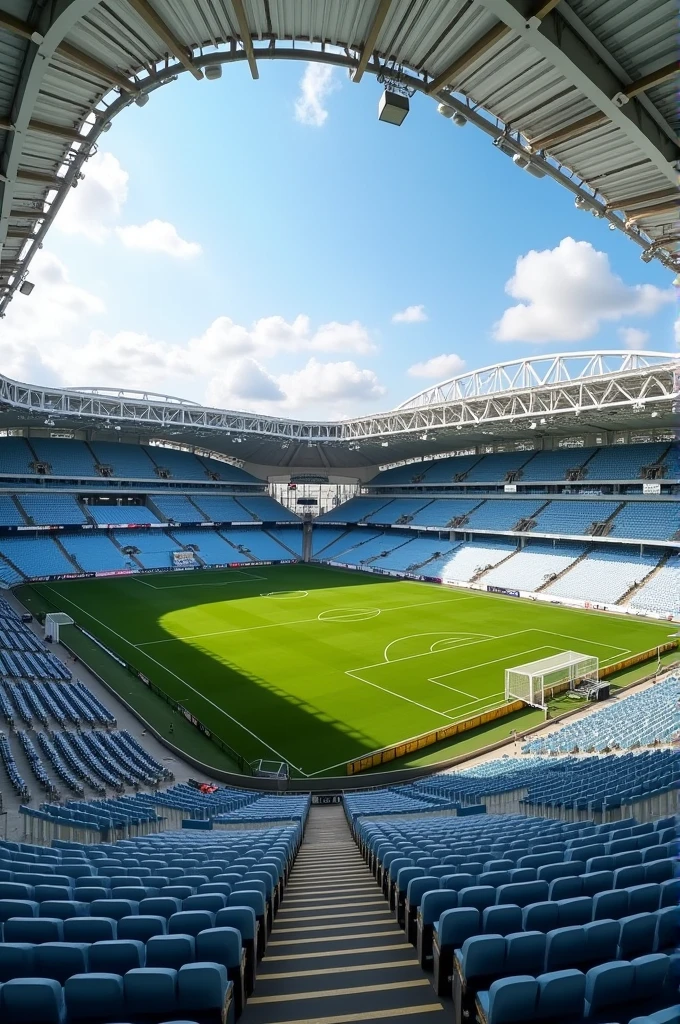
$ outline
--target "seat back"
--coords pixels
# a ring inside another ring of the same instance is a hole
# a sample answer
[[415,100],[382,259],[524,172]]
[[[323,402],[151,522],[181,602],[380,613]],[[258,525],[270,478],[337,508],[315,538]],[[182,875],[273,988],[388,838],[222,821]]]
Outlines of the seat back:
[[539,989],[536,1016],[537,1020],[546,1019],[565,1019],[582,1016],[586,983],[586,975],[575,969],[566,969],[541,975],[538,979]]
[[147,967],[145,968],[135,968],[127,972],[123,980],[126,1009],[130,1016],[164,1015],[174,1014],[177,1008],[177,970],[164,967]]
[[585,997],[588,1015],[593,1016],[608,1007],[618,1004],[624,1005],[631,999],[632,995],[634,976],[634,969],[630,963],[622,961],[613,961],[595,966],[587,972],[586,979]]
[[43,978],[22,978],[9,980],[0,988],[0,1018],[4,1024],[24,1024],[28,1021],[34,1021],[40,1024],[63,1024],[65,1015],[64,1008],[64,998],[61,985],[57,981]]
[[64,941],[92,943],[98,941],[104,941],[116,938],[117,924],[116,920],[112,918],[91,916],[87,917],[69,919],[63,922],[63,933]]
[[102,973],[90,973],[71,976],[66,980],[64,992],[69,1024],[73,1021],[94,1022],[105,1020],[124,1019],[124,1007],[123,978],[116,974]]

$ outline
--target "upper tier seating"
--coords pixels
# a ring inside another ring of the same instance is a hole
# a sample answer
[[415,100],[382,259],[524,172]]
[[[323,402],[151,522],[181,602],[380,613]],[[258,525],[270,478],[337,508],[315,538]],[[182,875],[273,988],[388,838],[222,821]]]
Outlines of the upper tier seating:
[[158,510],[170,521],[195,523],[204,521],[206,517],[188,496],[177,494],[152,494],[151,499]]
[[[466,456],[457,456],[445,459],[434,460],[428,463],[423,463],[418,476],[423,475],[423,484],[449,483],[467,474],[480,460],[479,455],[468,455]],[[418,469],[414,465],[412,469]]]
[[521,520],[533,518],[538,510],[545,502],[545,498],[534,498],[532,499],[490,499],[485,502],[469,515],[465,523],[465,529],[476,530],[475,529],[508,531],[514,529]]
[[377,537],[382,536],[382,532],[367,528],[356,528],[354,529],[338,531],[338,537],[326,545],[321,556],[324,561],[329,560],[333,560],[342,561],[344,553],[349,551],[359,544],[373,539]]
[[430,504],[430,499],[416,498],[396,498],[378,510],[364,518],[367,523],[383,525],[390,525],[401,521],[410,522],[415,515],[426,506]]
[[72,441],[47,438],[31,438],[31,445],[37,456],[39,461],[46,463],[50,469],[50,475],[75,478],[90,477],[96,477],[95,460],[90,449],[84,441]]
[[612,547],[605,550],[596,549],[553,584],[547,588],[545,592],[554,596],[595,603],[614,604],[622,598],[634,585],[642,580],[660,562],[660,554],[635,554],[631,552],[621,552]]
[[106,533],[76,533],[62,535],[60,539],[63,546],[85,572],[101,572],[129,568],[131,564],[130,559],[122,554],[120,550]]
[[522,748],[524,753],[569,753],[575,749],[600,751],[615,747],[624,749],[652,744],[656,741],[669,743],[680,730],[680,677],[673,676],[652,687],[608,705],[578,721],[566,724],[551,735],[543,735],[531,740]]
[[239,502],[244,508],[256,521],[269,522],[283,522],[300,523],[299,517],[271,497],[263,495],[264,496],[244,496],[239,498]]
[[197,495],[192,499],[210,521],[217,522],[242,523],[249,522],[254,518],[235,498],[221,495]]
[[680,556],[675,556],[658,570],[632,597],[629,603],[632,608],[658,613],[680,615]]
[[380,509],[390,501],[389,497],[382,496],[380,497],[355,497],[318,517],[318,521],[332,523],[347,523],[364,521],[367,517]]
[[137,445],[104,441],[92,441],[90,446],[100,465],[110,466],[115,477],[126,479],[157,479],[156,466],[146,448]]
[[594,522],[603,522],[610,518],[619,506],[620,502],[614,501],[573,500],[566,499],[552,501],[537,516],[534,532],[570,535],[586,535]]
[[29,518],[37,525],[76,525],[86,522],[86,517],[74,496],[67,494],[51,494],[43,492],[18,495],[17,498]]
[[626,537],[656,540],[665,540],[676,539],[680,533],[680,502],[676,499],[672,501],[651,503],[642,501],[628,502],[615,518],[609,536],[616,537]]
[[517,552],[514,556],[484,575],[483,582],[487,585],[514,589],[527,592],[536,590],[543,585],[551,578],[562,571],[583,554],[584,548],[577,544],[557,544],[553,546],[548,542],[536,541]]
[[75,567],[66,557],[53,539],[43,536],[36,537],[6,536],[0,539],[0,553],[9,559],[21,572],[30,577],[67,574],[71,574],[77,571]]
[[118,506],[119,505],[88,505],[87,510],[97,524],[125,524],[129,523],[144,524],[159,523],[160,521],[149,508],[143,505],[137,505],[127,504]]
[[6,437],[0,443],[0,475],[22,475],[32,473],[31,465],[35,462],[35,457],[28,444],[24,438],[16,437]]
[[596,448],[565,448],[549,451],[539,451],[522,467],[520,479],[522,483],[550,481],[564,481],[568,479],[568,475],[571,470],[580,469],[584,464],[597,450]]
[[455,499],[441,498],[430,502],[414,514],[409,522],[408,526],[438,526],[443,528],[449,526],[456,520],[460,520],[469,515],[479,503],[479,499]]
[[314,558],[318,557],[322,558],[326,558],[326,551],[342,537],[346,534],[345,528],[333,528],[327,527],[322,529],[314,529],[312,533],[312,550]]
[[506,480],[509,474],[518,472],[534,453],[525,451],[524,452],[502,453],[491,454],[487,455],[470,469],[465,478],[465,483],[494,482],[502,482]]
[[586,466],[584,475],[586,480],[629,480],[640,479],[642,475],[642,468],[657,463],[662,457],[670,445],[666,442],[656,442],[647,444],[617,445],[600,448]]
[[151,446],[146,449],[149,456],[160,469],[168,470],[173,480],[199,481],[204,482],[210,478],[205,464],[191,452],[187,452],[161,446]]
[[352,565],[372,564],[373,560],[385,555],[398,547],[408,544],[410,537],[394,533],[382,533],[364,538],[365,534],[361,530],[361,538],[364,542],[358,544],[354,547],[332,556],[335,560]]

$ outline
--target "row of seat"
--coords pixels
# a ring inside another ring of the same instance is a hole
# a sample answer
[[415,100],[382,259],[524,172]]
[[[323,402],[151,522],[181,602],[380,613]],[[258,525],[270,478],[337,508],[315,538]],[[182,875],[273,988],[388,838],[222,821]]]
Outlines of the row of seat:
[[619,1010],[628,1015],[628,1006],[643,1001],[668,1004],[677,993],[677,986],[671,983],[671,958],[662,954],[653,954],[628,961],[616,961],[595,966],[585,974],[574,968],[539,975],[536,979],[526,974],[493,982],[488,989],[478,993],[476,1003],[479,1024],[521,1024],[525,1022],[558,1020],[564,1024],[576,1024],[581,1021],[603,1020],[601,1013],[607,1013],[607,1019]]
[[223,965],[211,962],[198,962],[185,965],[178,970],[167,968],[134,968],[122,976],[111,973],[75,974],[62,986],[55,980],[43,978],[17,978],[0,985],[0,1018],[4,1024],[73,1024],[97,1024],[127,1017],[133,1020],[158,1021],[187,1012],[200,1024],[235,1024],[234,984],[227,978],[227,971]]

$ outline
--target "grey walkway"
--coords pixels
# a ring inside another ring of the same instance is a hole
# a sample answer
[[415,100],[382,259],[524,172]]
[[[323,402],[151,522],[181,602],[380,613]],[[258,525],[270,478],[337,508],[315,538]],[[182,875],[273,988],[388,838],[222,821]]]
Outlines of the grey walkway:
[[404,1019],[405,1024],[442,1023],[449,1018],[426,975],[418,965],[414,949],[396,923],[379,888],[352,839],[341,806],[312,806],[303,845],[298,855],[257,976],[255,990],[246,1007],[241,1024],[344,1024]]

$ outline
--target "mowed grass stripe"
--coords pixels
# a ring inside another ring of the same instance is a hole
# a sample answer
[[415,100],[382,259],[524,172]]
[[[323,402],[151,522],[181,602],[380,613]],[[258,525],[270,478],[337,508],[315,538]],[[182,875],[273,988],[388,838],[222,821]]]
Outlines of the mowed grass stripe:
[[[524,601],[306,565],[255,567],[260,578],[235,581],[229,570],[191,574],[192,586],[175,584],[178,575],[153,575],[153,588],[127,577],[34,585],[29,592],[42,597],[43,610],[67,610],[108,647],[189,709],[203,724],[249,759],[272,756],[265,743],[307,774],[320,773],[373,750],[432,729],[467,712],[476,713],[496,702],[503,689],[503,668],[540,656],[540,649],[584,651],[608,663],[625,651],[636,653],[664,643],[671,629],[665,624],[617,618],[532,602],[530,618]],[[508,723],[459,742],[481,745],[489,735],[508,735]],[[532,723],[536,715],[530,711],[513,720],[512,726]],[[279,600],[270,596],[285,591],[305,596]],[[137,645],[168,639],[175,641],[138,649]],[[136,681],[124,695],[134,703]]]

